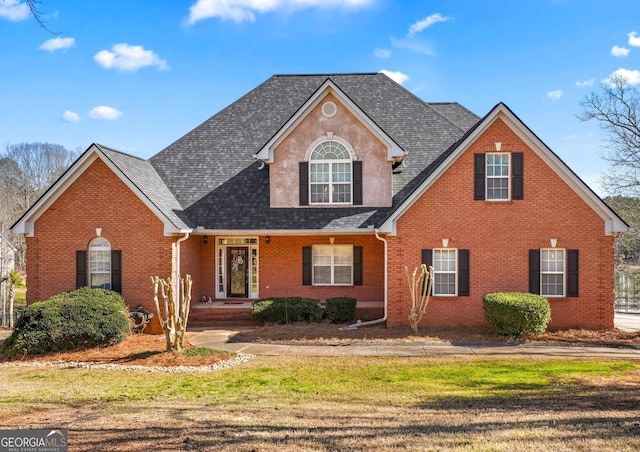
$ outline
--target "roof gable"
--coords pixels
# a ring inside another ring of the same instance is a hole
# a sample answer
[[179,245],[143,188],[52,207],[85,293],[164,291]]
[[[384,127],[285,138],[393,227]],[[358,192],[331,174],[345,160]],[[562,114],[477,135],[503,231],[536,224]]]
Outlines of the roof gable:
[[94,143],[71,166],[27,211],[11,228],[12,233],[25,234],[32,237],[34,233],[34,223],[98,158],[105,163],[116,175],[164,224],[165,234],[177,233],[190,229],[180,206],[152,167],[149,162],[108,148]]
[[330,93],[334,97],[370,131],[375,136],[387,146],[387,160],[392,161],[398,161],[405,157],[405,152],[369,117],[328,77],[326,80],[313,94],[289,119],[253,157],[271,164],[274,160],[274,152],[278,145],[287,137],[289,133],[299,125],[306,116],[322,102]]
[[474,127],[468,131],[462,139],[443,154],[443,158],[439,165],[426,175],[424,179],[411,194],[406,197],[400,206],[380,224],[380,231],[395,234],[397,220],[408,210],[469,147],[480,136],[499,118],[543,160],[573,191],[603,219],[605,228],[604,235],[614,235],[628,230],[628,225],[590,188],[543,142],[503,103],[499,103],[481,120]]

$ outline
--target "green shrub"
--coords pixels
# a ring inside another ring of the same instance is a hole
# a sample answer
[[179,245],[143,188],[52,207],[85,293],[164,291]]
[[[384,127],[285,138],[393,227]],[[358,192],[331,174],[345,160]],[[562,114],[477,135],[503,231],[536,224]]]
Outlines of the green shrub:
[[334,298],[330,298],[325,301],[325,317],[332,323],[337,324],[349,322],[353,321],[355,319],[357,302],[355,298],[347,297],[336,297]]
[[483,297],[483,306],[485,317],[495,333],[516,338],[532,335],[539,335],[544,333],[551,318],[551,314],[549,302],[541,296],[528,293],[508,292],[487,293]]
[[302,321],[313,322],[321,320],[324,313],[324,308],[319,300],[297,297],[283,297],[281,298],[272,298],[260,300],[254,303],[252,307],[252,314],[255,320],[261,325],[268,323],[273,323],[282,324],[293,323]]
[[119,293],[100,289],[92,289],[85,287],[72,292],[64,293],[52,297],[46,301],[35,303],[25,308],[17,322],[13,333],[4,343],[0,353],[9,357],[20,355],[40,354],[58,351],[65,351],[79,348],[112,345],[125,339],[129,332],[129,321],[126,307]]

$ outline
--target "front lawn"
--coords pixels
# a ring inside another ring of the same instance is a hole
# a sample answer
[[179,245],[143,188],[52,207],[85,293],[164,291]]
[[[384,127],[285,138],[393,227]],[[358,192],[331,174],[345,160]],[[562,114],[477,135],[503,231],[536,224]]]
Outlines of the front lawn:
[[0,366],[0,428],[69,428],[71,450],[344,450],[573,450],[637,450],[640,446],[640,365],[634,362],[530,359],[493,359],[256,357],[244,364],[222,371],[206,373],[154,374],[142,372]]

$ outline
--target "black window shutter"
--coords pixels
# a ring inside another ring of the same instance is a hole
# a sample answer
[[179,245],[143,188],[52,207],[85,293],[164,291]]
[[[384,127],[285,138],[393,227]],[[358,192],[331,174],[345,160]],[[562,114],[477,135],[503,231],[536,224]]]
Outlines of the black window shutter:
[[530,249],[529,252],[529,292],[533,294],[540,294],[540,249]]
[[432,258],[433,250],[431,249],[422,249],[422,264],[424,264],[428,266],[432,265]]
[[568,250],[567,282],[568,285],[567,290],[567,297],[579,297],[579,250],[572,249],[574,250]]
[[299,205],[309,205],[309,162],[299,162]]
[[[428,269],[428,267],[433,265],[433,250],[431,249],[422,249],[422,257],[421,255],[422,264],[426,265]],[[421,289],[421,291],[425,290],[424,286],[425,282],[423,280],[423,285]]]
[[362,161],[352,161],[353,169],[353,205],[363,205],[363,182]]
[[363,246],[353,246],[353,258],[354,266],[353,273],[354,271],[353,282],[354,285],[363,285]]
[[302,267],[303,277],[303,285],[312,285],[312,247],[308,246],[302,247],[302,257],[303,263]]
[[122,289],[122,283],[121,260],[121,250],[111,250],[111,290],[121,293]]
[[523,153],[513,153],[511,157],[512,171],[512,199],[516,200],[520,200],[524,199],[523,196]]
[[474,200],[485,200],[485,153],[478,153],[474,155]]
[[469,250],[464,249],[460,249],[458,252],[458,296],[470,296],[470,281],[469,258]]
[[87,286],[87,252],[84,250],[76,250],[76,288]]

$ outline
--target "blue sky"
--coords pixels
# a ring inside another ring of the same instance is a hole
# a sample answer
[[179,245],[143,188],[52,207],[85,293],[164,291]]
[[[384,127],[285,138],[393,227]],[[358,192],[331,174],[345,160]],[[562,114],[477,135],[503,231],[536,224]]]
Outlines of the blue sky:
[[147,159],[274,74],[388,71],[403,86],[426,101],[457,101],[481,117],[499,102],[504,102],[589,185],[601,194],[597,181],[606,169],[602,136],[597,123],[581,123],[574,115],[581,113],[580,100],[616,72],[622,71],[633,84],[640,84],[640,2],[634,0],[422,1],[382,0],[216,0],[96,1],[42,0],[38,6],[46,26],[58,35],[41,29],[21,0],[0,0],[0,33],[4,40],[0,49],[0,147],[15,143],[45,141],[84,151],[94,141]]

